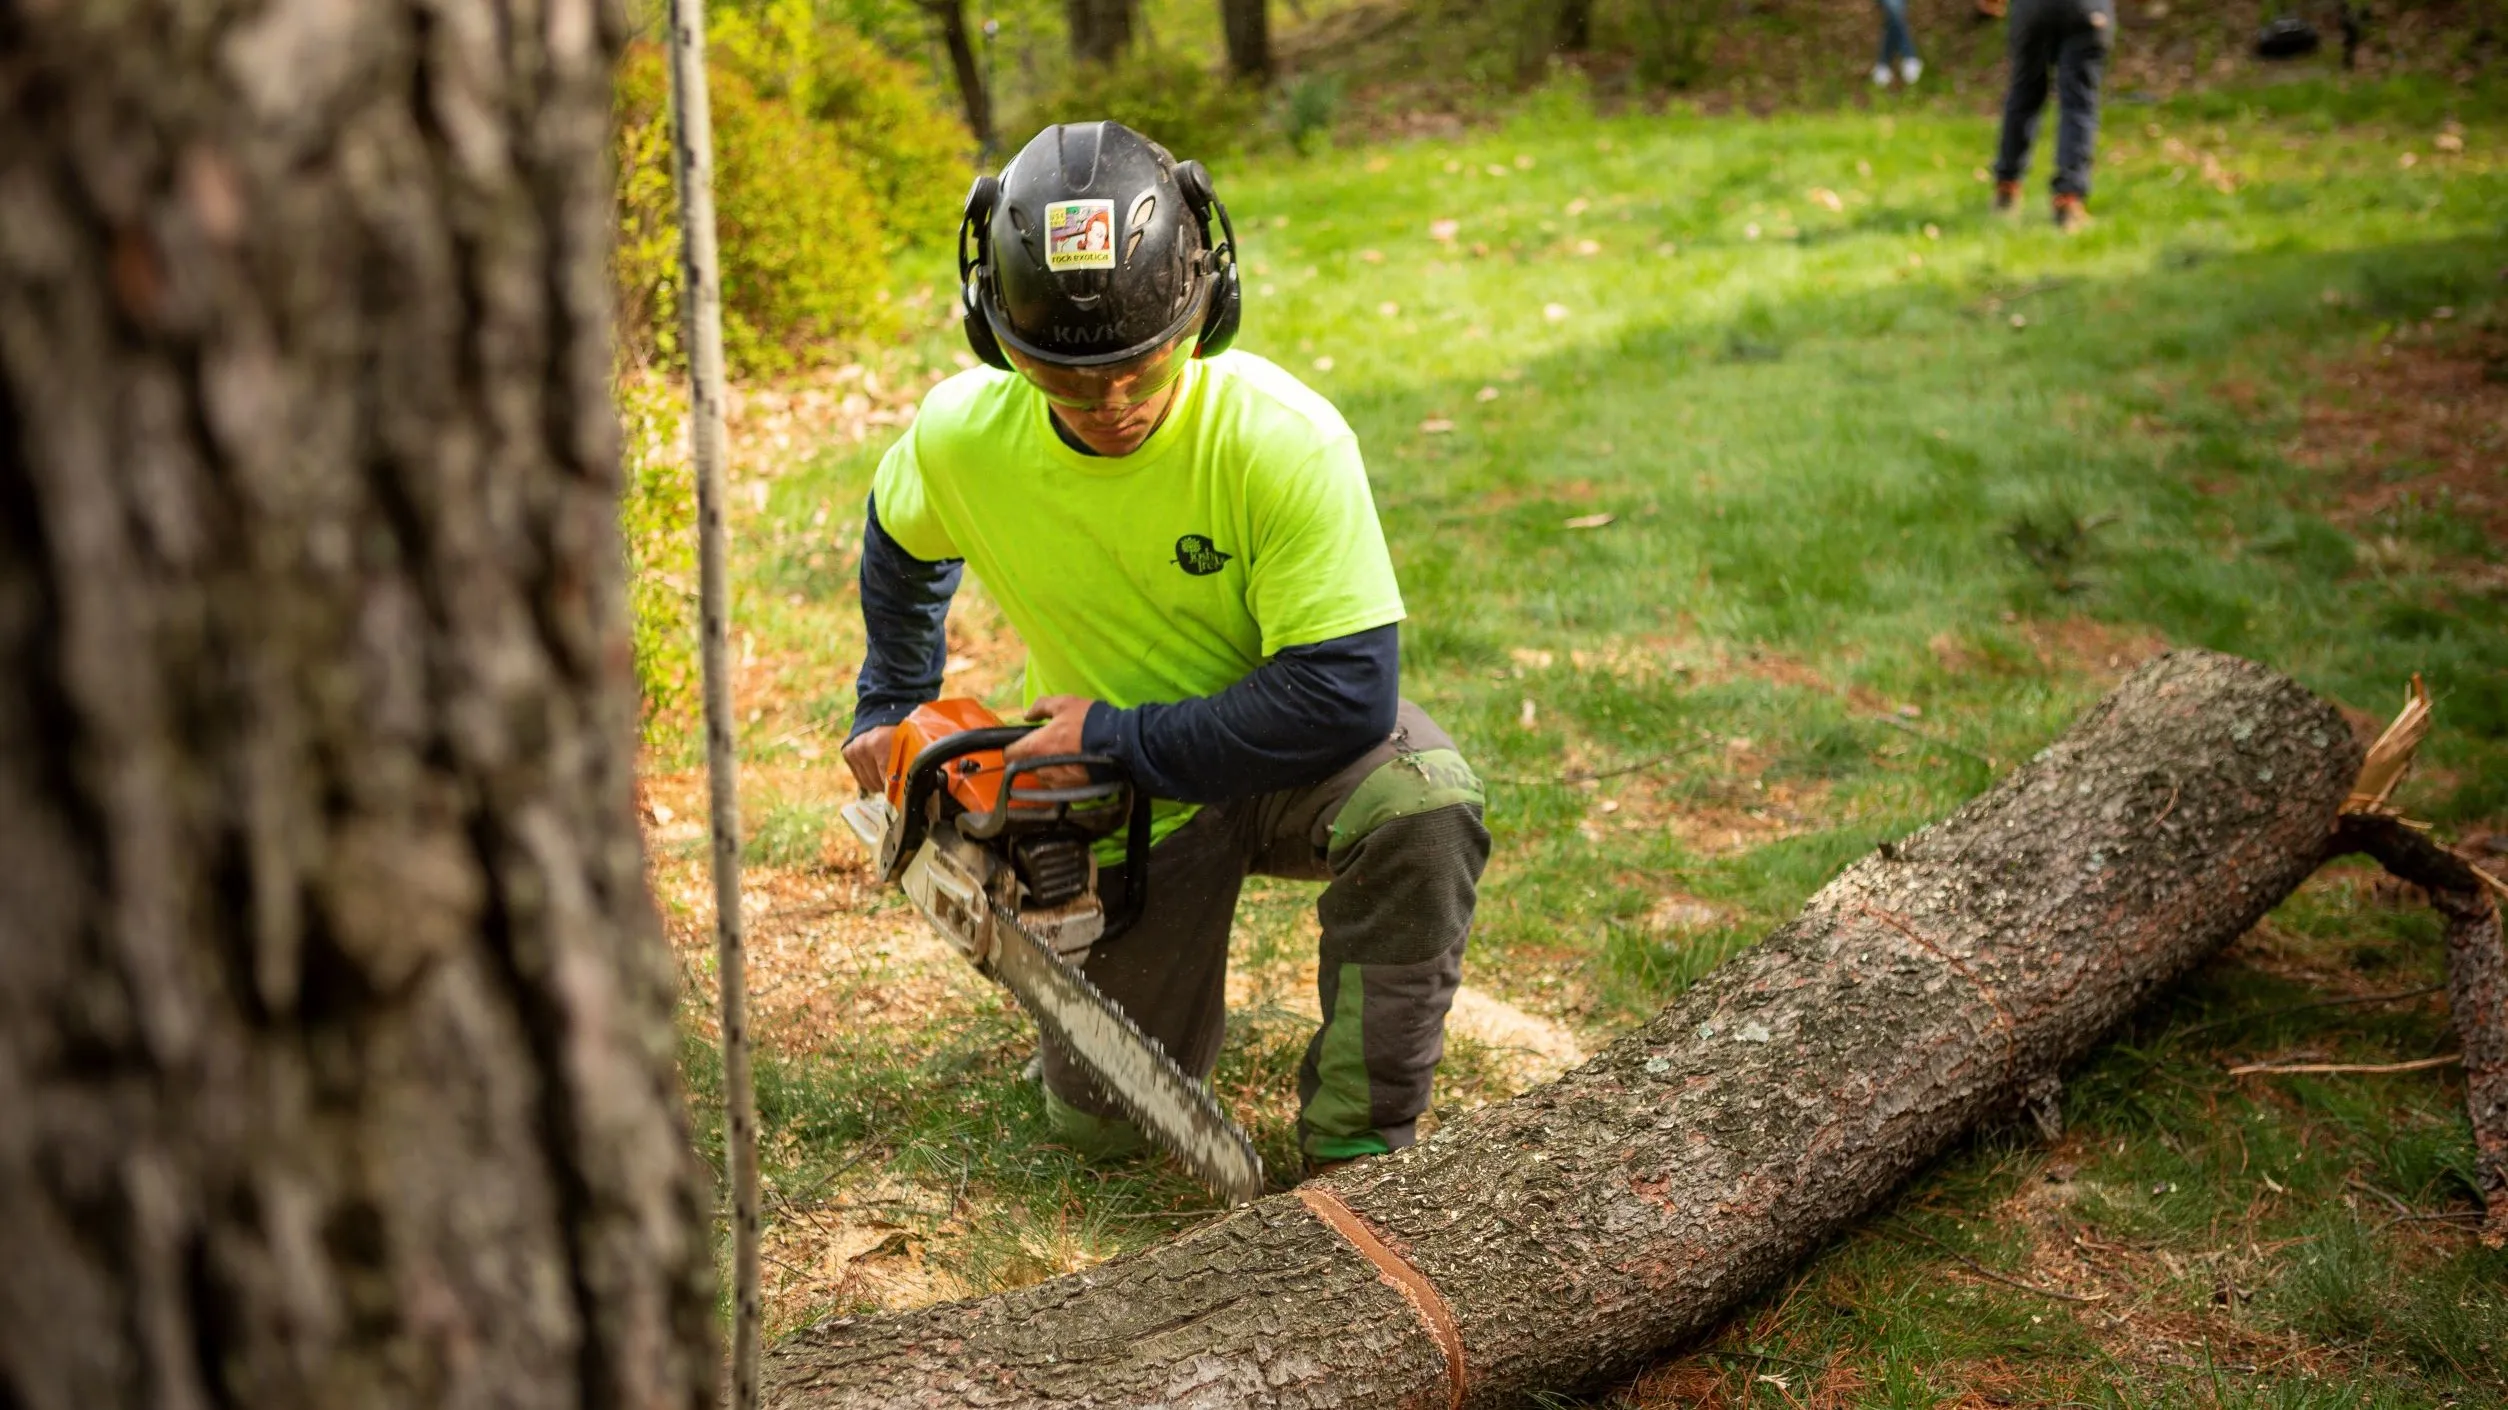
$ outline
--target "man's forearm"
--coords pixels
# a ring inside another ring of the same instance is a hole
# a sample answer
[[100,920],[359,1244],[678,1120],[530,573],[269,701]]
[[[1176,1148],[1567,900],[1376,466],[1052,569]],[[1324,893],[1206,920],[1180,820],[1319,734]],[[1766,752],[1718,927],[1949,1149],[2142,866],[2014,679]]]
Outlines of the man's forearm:
[[1382,740],[1392,729],[1400,697],[1398,627],[1390,625],[1310,645],[1286,649],[1226,690],[1185,701],[1120,709],[1101,703],[1092,708],[1083,731],[1083,748],[1124,761],[1149,795],[1186,802],[1210,803],[1319,782]]
[[871,728],[897,723],[918,705],[938,696],[946,667],[946,614],[963,572],[962,560],[925,561],[908,554],[880,525],[875,501],[866,501],[866,516],[858,585],[865,626],[865,654],[857,682],[857,704],[849,738]]

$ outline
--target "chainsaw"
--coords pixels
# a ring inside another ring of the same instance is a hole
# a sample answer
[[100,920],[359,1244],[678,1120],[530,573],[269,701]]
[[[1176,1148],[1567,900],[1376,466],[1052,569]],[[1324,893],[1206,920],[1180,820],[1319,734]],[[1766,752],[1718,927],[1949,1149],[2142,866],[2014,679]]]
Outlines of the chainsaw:
[[[948,699],[920,706],[895,729],[882,794],[857,799],[842,810],[847,823],[874,855],[881,882],[897,884],[936,930],[982,972],[1007,987],[1047,1036],[1072,1054],[1146,1135],[1230,1204],[1250,1202],[1263,1191],[1262,1167],[1251,1143],[1210,1094],[1082,975],[1079,964],[1093,945],[1113,940],[1138,920],[1145,898],[1151,809],[1120,761],[1076,753],[1009,761],[1004,750],[1034,726],[1007,725],[971,699]],[[1110,913],[1100,900],[1097,845],[1121,832],[1127,882],[1122,903]]]

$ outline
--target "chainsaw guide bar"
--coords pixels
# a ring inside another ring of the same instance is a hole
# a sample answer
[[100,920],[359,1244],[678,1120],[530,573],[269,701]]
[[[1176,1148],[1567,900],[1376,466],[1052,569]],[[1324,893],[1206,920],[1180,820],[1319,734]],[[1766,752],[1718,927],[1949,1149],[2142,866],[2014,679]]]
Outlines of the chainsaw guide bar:
[[[1249,1203],[1264,1191],[1262,1162],[1247,1136],[1227,1115],[1207,1088],[1184,1072],[1166,1051],[1062,957],[1052,939],[1033,930],[994,894],[1005,873],[1000,859],[944,822],[932,828],[898,879],[902,890],[940,934],[1015,997],[1046,1037],[1080,1061],[1104,1092],[1149,1138],[1231,1206]],[[876,855],[895,820],[880,799],[862,799],[844,808],[845,819]]]

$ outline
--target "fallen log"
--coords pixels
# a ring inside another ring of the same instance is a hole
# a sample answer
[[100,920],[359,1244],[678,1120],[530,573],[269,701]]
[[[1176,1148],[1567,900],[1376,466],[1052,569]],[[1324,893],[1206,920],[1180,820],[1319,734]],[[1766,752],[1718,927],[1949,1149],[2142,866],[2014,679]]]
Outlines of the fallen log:
[[1616,1378],[1713,1325],[1983,1121],[2047,1095],[2059,1074],[2143,1001],[2260,919],[2327,856],[2362,754],[2336,710],[2284,677],[2236,658],[2183,650],[2144,666],[2047,749],[1953,816],[1856,862],[1762,943],[1710,974],[1645,1026],[1553,1083],[1448,1123],[1419,1147],[1277,1195],[1159,1248],[1013,1293],[891,1316],[832,1320],[789,1338],[770,1355],[767,1403],[772,1407],[1491,1406]]

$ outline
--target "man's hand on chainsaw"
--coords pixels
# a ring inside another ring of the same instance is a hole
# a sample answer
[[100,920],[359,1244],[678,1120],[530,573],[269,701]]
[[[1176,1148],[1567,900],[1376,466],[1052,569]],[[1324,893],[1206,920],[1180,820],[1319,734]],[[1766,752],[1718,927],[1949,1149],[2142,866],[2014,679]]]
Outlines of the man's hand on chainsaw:
[[[1046,722],[1005,749],[1005,757],[1012,763],[1043,756],[1083,753],[1082,738],[1086,718],[1095,701],[1078,695],[1055,695],[1039,698],[1027,711],[1028,720]],[[1086,771],[1074,765],[1047,770],[1037,777],[1046,787],[1063,788],[1082,786],[1088,782]]]
[[864,795],[881,795],[885,789],[885,770],[896,730],[895,726],[882,726],[867,730],[849,741],[842,750],[842,755]]

